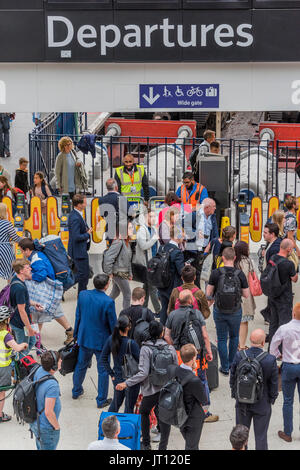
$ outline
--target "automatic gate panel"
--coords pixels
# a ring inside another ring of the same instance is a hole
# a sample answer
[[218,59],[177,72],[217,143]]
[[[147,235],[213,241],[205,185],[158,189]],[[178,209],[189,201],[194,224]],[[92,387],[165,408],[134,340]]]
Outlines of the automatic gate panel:
[[93,231],[92,232],[92,239],[94,243],[101,243],[104,237],[106,226],[106,222],[104,218],[100,216],[99,205],[99,199],[95,197],[92,201],[91,206],[91,223]]
[[[24,217],[22,213],[17,213],[15,216],[14,220],[14,224],[16,232],[19,237],[24,237]],[[21,259],[23,258],[23,254],[20,249],[18,244],[16,242],[15,247],[15,255],[16,259]]]
[[60,220],[58,216],[58,206],[57,199],[53,196],[51,196],[47,198],[47,234],[50,235],[58,235],[60,231]]
[[223,229],[228,226],[230,226],[230,220],[228,216],[223,216],[221,220],[221,224],[220,233],[222,234]]
[[42,234],[42,219],[41,202],[40,198],[35,196],[31,199],[30,204],[30,217],[24,221],[24,230],[27,230],[31,235],[32,240],[36,238],[40,239]]
[[274,212],[279,209],[279,199],[277,196],[273,196],[269,199],[268,208],[268,219],[271,218]]
[[7,217],[10,222],[14,225],[14,221],[12,207],[12,201],[10,197],[6,196],[4,198],[3,196],[2,203],[4,203],[6,205],[7,209]]
[[251,205],[250,226],[250,228],[249,228],[252,241],[254,242],[258,242],[261,240],[262,232],[262,201],[260,197],[254,197],[252,200]]

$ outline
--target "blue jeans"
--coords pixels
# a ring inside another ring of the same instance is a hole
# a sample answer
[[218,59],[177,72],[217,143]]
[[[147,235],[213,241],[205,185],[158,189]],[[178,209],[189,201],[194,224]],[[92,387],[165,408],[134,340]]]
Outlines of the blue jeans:
[[98,379],[98,395],[96,399],[98,406],[102,405],[107,399],[108,390],[109,382],[109,377],[107,372],[103,366],[100,366],[101,351],[86,348],[80,345],[77,363],[74,371],[73,378],[73,385],[72,394],[75,398],[82,394],[83,390],[82,384],[85,378],[86,372],[92,358],[95,353],[97,361]]
[[30,337],[26,336],[24,328],[18,328],[13,325],[11,325],[11,329],[12,329],[15,335],[16,341],[19,344],[24,342],[28,344],[28,348],[26,350],[22,351],[22,354],[25,355],[29,354],[30,350],[35,346],[36,340],[36,336],[34,336]]
[[56,450],[56,448],[58,444],[60,436],[60,430],[40,429],[40,439],[38,439],[38,427],[36,422],[30,425],[31,430],[35,436],[36,440],[36,444],[37,450]]
[[[221,368],[224,372],[228,372],[230,368],[237,350],[239,341],[239,332],[242,315],[242,309],[232,314],[226,314],[219,312],[217,308],[214,306],[213,315],[216,327],[218,344],[218,350],[221,364]],[[229,337],[229,352],[227,344],[228,339]]]
[[291,437],[293,430],[293,410],[294,394],[296,385],[297,385],[299,400],[300,402],[300,364],[295,364],[283,362],[281,376],[282,374],[282,379],[283,405],[283,413],[284,429],[284,433]]

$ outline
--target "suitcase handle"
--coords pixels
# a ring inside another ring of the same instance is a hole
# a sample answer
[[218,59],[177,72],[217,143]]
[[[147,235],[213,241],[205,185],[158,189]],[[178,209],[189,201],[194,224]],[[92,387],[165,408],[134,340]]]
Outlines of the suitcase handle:
[[[118,436],[118,440],[129,440],[133,439],[133,436],[121,437]],[[105,437],[104,434],[99,434],[102,436],[100,437]]]

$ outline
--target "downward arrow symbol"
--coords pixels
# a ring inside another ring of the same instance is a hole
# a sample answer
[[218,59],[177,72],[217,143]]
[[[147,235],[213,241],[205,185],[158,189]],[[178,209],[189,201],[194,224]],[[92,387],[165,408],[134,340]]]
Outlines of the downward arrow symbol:
[[149,87],[149,96],[148,96],[145,94],[143,94],[143,98],[151,105],[153,104],[159,99],[160,95],[158,94],[157,93],[154,97],[153,94],[153,87]]

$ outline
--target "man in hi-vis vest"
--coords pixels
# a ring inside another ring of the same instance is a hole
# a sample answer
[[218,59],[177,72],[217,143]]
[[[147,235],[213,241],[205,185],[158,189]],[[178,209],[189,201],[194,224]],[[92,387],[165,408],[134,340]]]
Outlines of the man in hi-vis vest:
[[145,172],[144,166],[140,164],[135,164],[133,155],[127,153],[123,160],[123,166],[116,168],[115,176],[114,177],[117,182],[119,191],[123,196],[130,197],[141,197],[142,188],[144,193],[143,195],[146,206],[148,204],[149,196],[149,188],[148,179]]

